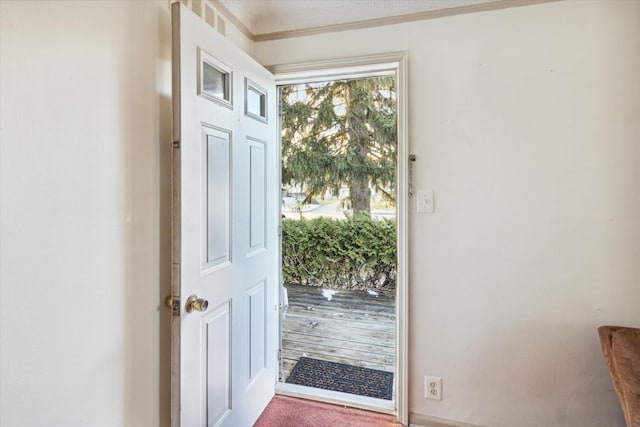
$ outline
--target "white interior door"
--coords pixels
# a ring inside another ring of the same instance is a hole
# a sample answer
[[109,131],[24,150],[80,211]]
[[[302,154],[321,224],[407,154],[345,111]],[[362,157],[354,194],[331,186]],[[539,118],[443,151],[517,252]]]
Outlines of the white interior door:
[[277,224],[276,140],[275,87],[273,76],[255,61],[227,40],[181,3],[172,4],[173,34],[174,169],[173,316],[173,368],[172,397],[174,426],[251,426],[272,397],[277,379]]

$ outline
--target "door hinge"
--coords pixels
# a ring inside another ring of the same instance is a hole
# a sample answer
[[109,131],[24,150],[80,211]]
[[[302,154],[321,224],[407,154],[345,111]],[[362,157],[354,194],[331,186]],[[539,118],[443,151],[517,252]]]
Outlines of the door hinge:
[[174,316],[180,316],[180,299],[178,296],[168,295],[165,300],[165,304],[167,307],[171,309],[173,317]]
[[180,149],[180,141],[173,141],[172,146],[175,149]]

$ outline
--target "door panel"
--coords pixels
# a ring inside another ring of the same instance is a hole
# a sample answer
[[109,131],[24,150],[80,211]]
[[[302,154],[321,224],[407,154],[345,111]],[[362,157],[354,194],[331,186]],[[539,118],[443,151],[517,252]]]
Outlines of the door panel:
[[250,174],[249,180],[250,184],[250,188],[249,229],[250,233],[249,244],[249,251],[252,252],[264,248],[266,224],[266,186],[265,171],[266,171],[264,142],[252,139],[248,139],[249,152]]
[[201,393],[205,400],[202,406],[207,408],[208,424],[216,425],[228,415],[231,410],[231,362],[230,358],[231,352],[230,321],[230,301],[212,310],[210,314],[202,318],[203,342],[208,342],[207,346],[202,346],[204,364],[201,368],[207,375],[206,381],[203,381]]
[[267,367],[266,338],[267,340],[265,323],[266,308],[265,289],[266,281],[261,281],[247,291],[249,311],[248,309],[249,317],[248,323],[250,327],[249,333],[250,375],[250,380],[254,379]]
[[231,176],[231,146],[230,133],[214,129],[203,125],[203,146],[206,174],[204,175],[205,181],[203,187],[206,191],[206,197],[205,211],[207,237],[206,242],[206,255],[202,258],[206,260],[205,268],[210,268],[218,266],[231,260],[230,234]]
[[[174,426],[251,426],[272,397],[277,379],[277,226],[278,222],[276,202],[279,190],[276,178],[277,157],[275,121],[267,118],[275,117],[275,87],[272,75],[180,3],[172,4],[173,24],[174,90],[174,205],[173,296],[181,302],[174,308],[172,345],[173,349],[172,400]],[[251,87],[251,100],[245,99]]]

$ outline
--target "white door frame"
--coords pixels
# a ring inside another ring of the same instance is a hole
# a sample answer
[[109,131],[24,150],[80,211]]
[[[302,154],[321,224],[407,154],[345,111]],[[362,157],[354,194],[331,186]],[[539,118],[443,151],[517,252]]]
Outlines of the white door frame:
[[[395,72],[397,88],[398,147],[397,194],[397,243],[398,255],[396,299],[396,389],[395,408],[389,408],[389,412],[395,413],[400,422],[407,425],[409,420],[408,405],[408,289],[408,254],[408,162],[409,153],[408,148],[408,56],[405,51],[383,54],[322,61],[277,65],[266,67],[275,75],[276,85],[283,85],[324,81],[332,79],[359,78],[377,75],[391,71]],[[369,404],[366,397],[362,399],[348,399],[350,405],[367,409],[386,410],[378,405]],[[324,396],[313,396],[317,399],[337,403],[344,403],[343,399],[335,398],[335,394],[329,393]],[[277,391],[301,396],[301,393],[291,393],[279,387]],[[278,150],[281,151],[280,138],[278,138]]]

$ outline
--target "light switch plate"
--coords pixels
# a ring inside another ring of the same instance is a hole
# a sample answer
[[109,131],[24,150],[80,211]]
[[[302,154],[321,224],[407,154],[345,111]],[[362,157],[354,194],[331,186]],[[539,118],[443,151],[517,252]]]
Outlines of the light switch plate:
[[416,194],[417,209],[417,213],[434,213],[434,192],[431,190],[419,190]]

